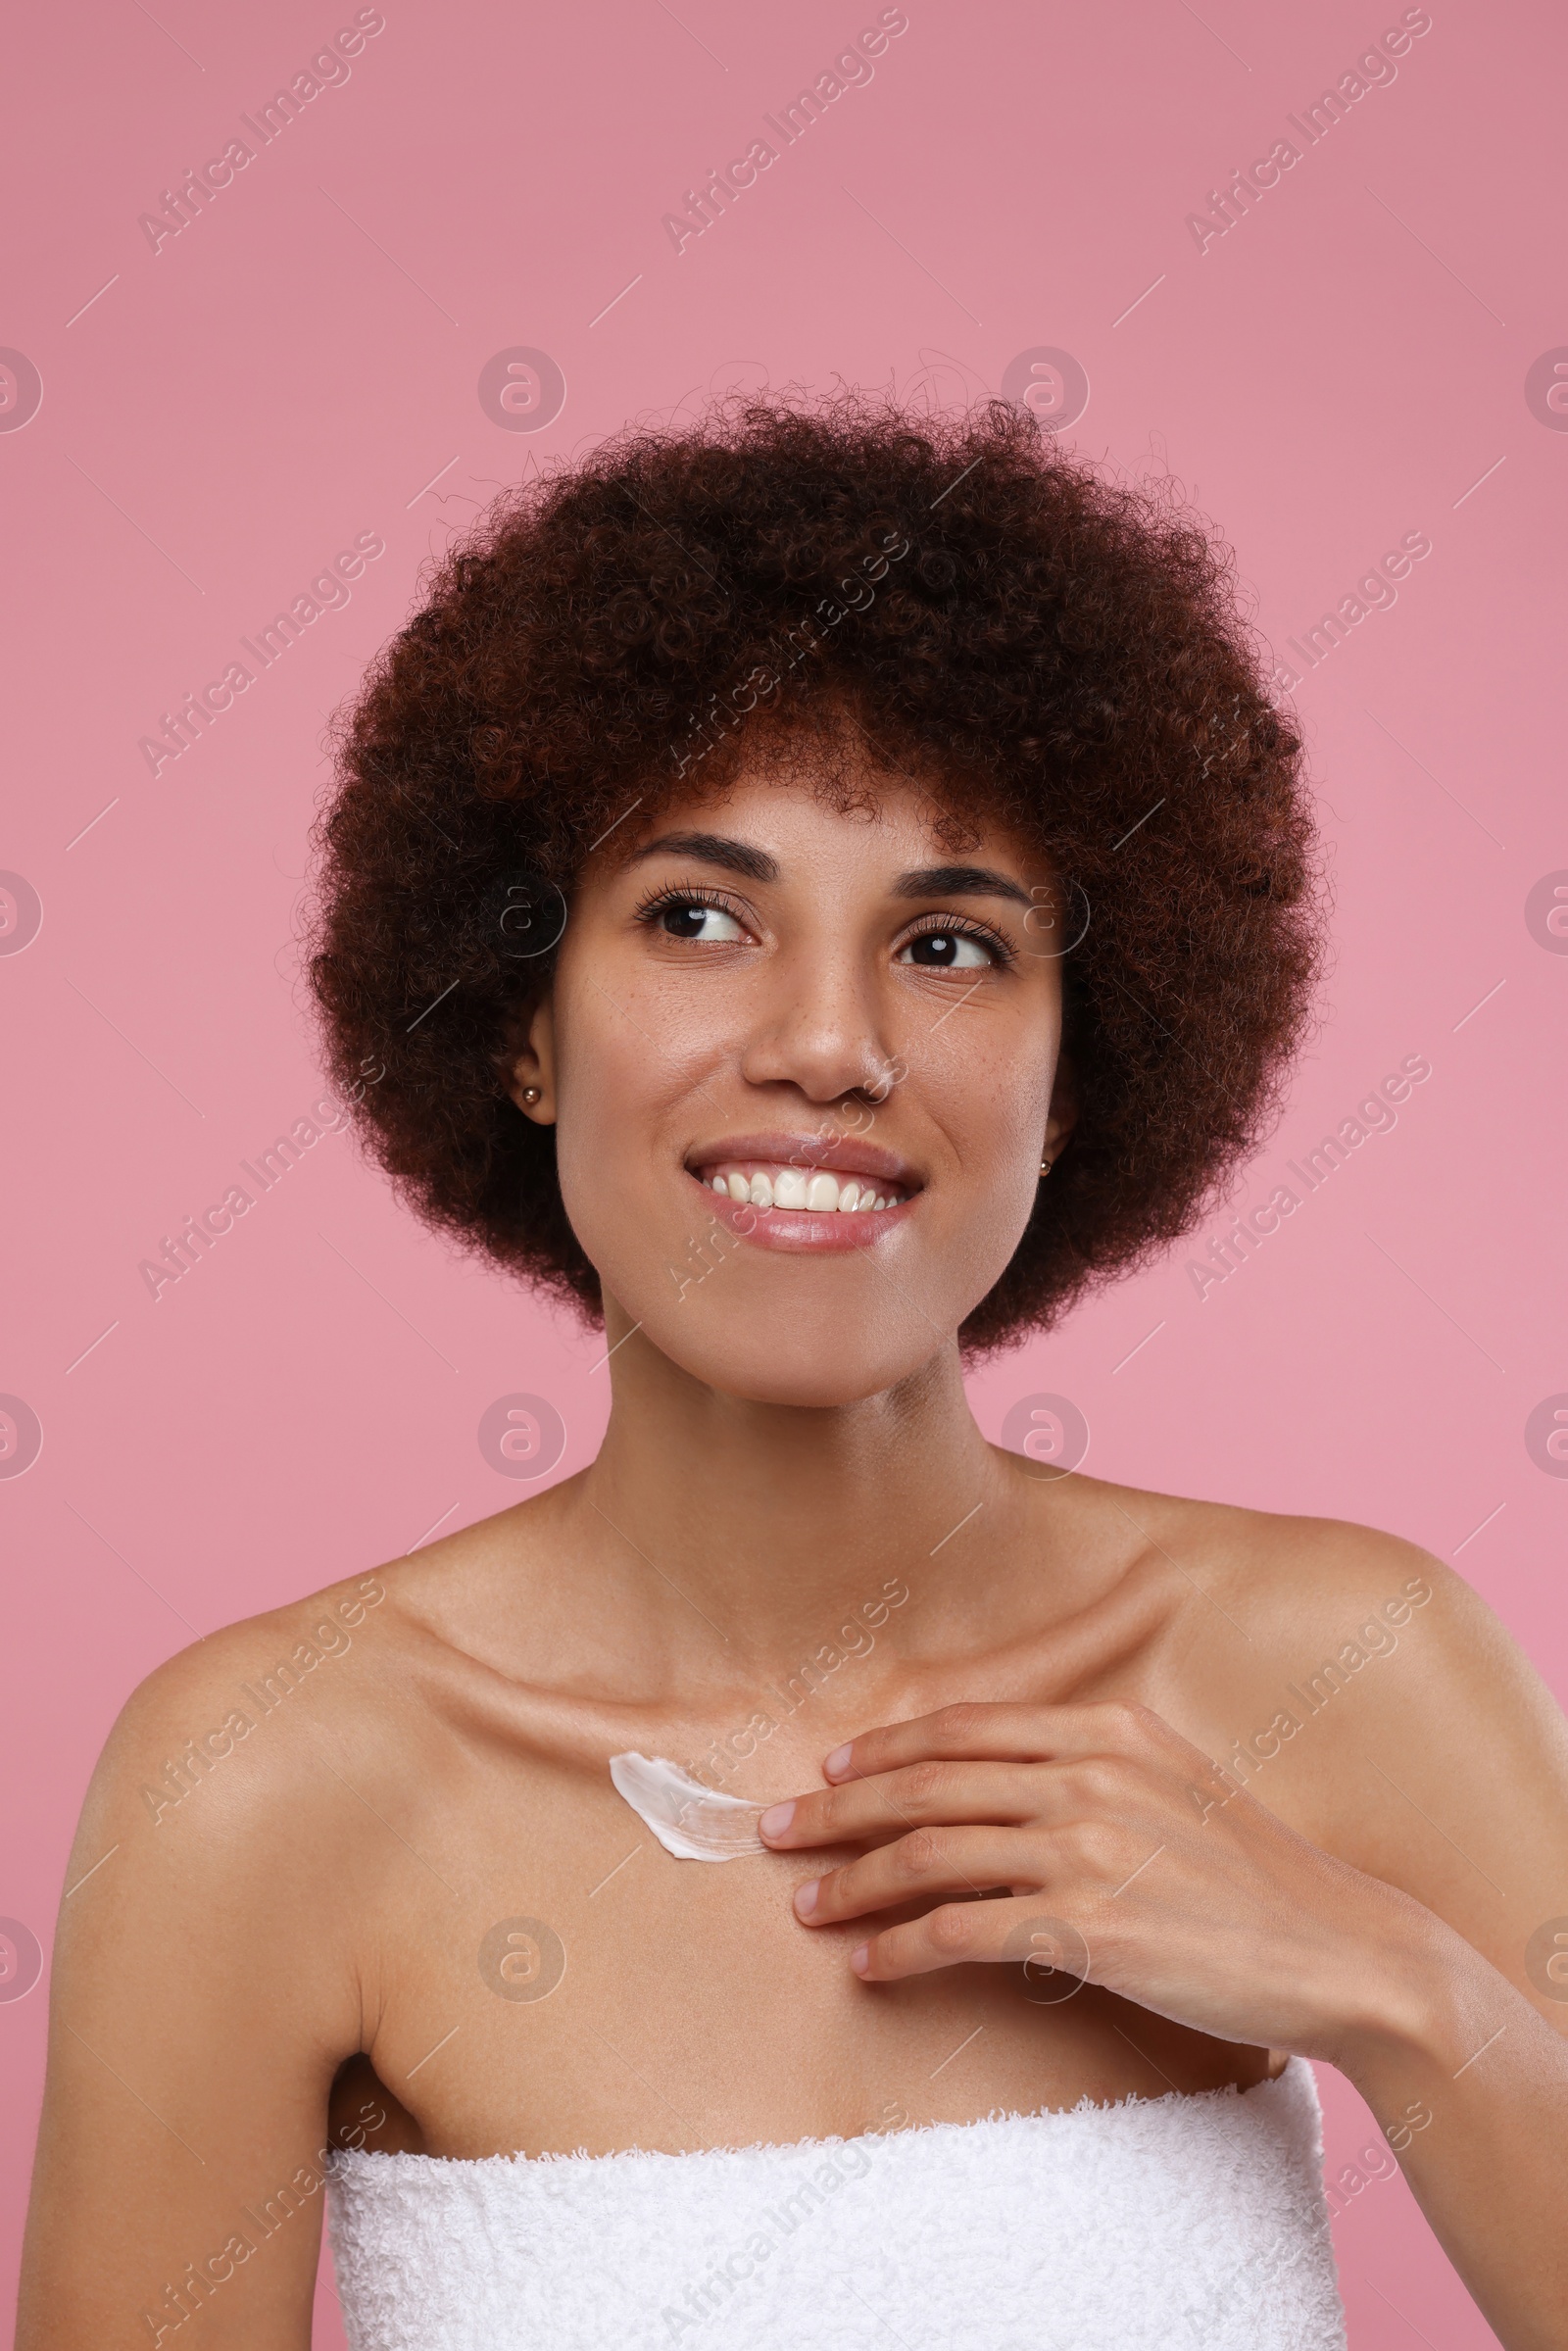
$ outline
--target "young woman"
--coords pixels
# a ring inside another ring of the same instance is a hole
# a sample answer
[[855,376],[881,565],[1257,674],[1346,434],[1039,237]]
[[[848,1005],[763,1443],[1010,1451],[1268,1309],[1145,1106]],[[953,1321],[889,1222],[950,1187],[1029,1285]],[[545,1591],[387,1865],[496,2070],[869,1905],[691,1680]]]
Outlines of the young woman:
[[1338,2066],[1364,2095],[1444,2245],[1508,2351],[1567,2340],[1568,1739],[1541,1682],[1462,1581],[1396,1536],[1122,1488],[1081,1473],[1046,1422],[1018,1453],[980,1439],[960,1374],[1177,1237],[1263,1132],[1314,976],[1317,939],[1299,739],[1266,697],[1219,555],[1170,507],[1101,480],[1005,409],[941,427],[849,400],[720,413],[690,435],[638,433],[503,505],[445,565],[343,725],[313,967],[336,1080],[404,1196],[431,1223],[601,1324],[611,1424],[591,1467],[459,1534],[185,1650],[130,1697],[89,1790],[56,1949],[51,2062],[19,2339],[24,2351],[192,2340],[251,2351],[306,2345],[328,2170],[344,2318],[356,2351],[649,2344],[1322,2351],[1343,2341],[1308,2058]]

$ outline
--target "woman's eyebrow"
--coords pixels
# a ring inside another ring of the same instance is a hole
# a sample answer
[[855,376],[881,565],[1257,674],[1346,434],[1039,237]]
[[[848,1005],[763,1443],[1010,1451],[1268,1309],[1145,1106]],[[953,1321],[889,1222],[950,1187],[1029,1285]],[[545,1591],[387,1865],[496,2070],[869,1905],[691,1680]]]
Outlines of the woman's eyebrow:
[[627,861],[629,866],[659,854],[673,854],[713,864],[758,882],[770,883],[780,879],[779,863],[769,853],[729,837],[697,831],[667,833],[641,847]]
[[[760,883],[774,883],[782,877],[778,860],[768,852],[731,837],[699,831],[681,831],[664,834],[639,848],[627,861],[629,866],[660,854],[674,855],[712,864]],[[892,895],[906,899],[960,895],[1002,898],[1030,909],[1036,903],[1026,888],[995,869],[969,864],[948,864],[907,870],[896,879]]]
[[896,896],[912,899],[958,895],[998,897],[1031,908],[1036,902],[1026,888],[996,870],[979,866],[953,864],[914,869],[902,874],[893,889]]

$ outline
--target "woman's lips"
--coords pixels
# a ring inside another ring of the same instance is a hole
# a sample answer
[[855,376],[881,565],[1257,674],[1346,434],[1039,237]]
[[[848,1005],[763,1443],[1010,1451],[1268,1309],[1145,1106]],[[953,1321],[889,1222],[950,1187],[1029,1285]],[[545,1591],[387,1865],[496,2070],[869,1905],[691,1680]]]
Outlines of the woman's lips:
[[[758,1246],[797,1253],[841,1252],[872,1246],[910,1214],[914,1196],[887,1183],[781,1166],[777,1163],[725,1160],[700,1175],[688,1169],[690,1180],[699,1187],[712,1218]],[[753,1182],[760,1174],[770,1192],[782,1176],[787,1194],[802,1190],[808,1204],[814,1182],[818,1205],[762,1204],[752,1197]],[[748,1198],[733,1198],[728,1177],[746,1175]],[[879,1207],[858,1205],[860,1193],[869,1199],[898,1203]],[[830,1184],[838,1195],[838,1204],[826,1205],[825,1191]],[[717,1191],[711,1179],[721,1173],[726,1177],[725,1190]],[[854,1205],[843,1205],[847,1191],[858,1194]]]
[[790,1169],[808,1175],[816,1171],[881,1179],[880,1191],[895,1189],[906,1195],[919,1189],[921,1179],[912,1166],[893,1151],[853,1136],[830,1140],[818,1136],[776,1130],[728,1134],[692,1149],[685,1155],[686,1170],[701,1177],[738,1165],[764,1165]]

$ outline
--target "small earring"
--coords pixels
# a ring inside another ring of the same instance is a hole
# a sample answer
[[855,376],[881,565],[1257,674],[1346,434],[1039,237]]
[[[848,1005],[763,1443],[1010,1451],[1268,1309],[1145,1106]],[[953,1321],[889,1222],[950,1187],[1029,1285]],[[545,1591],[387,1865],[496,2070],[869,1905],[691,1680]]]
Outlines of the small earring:
[[524,1088],[522,1094],[522,1099],[525,1103],[532,1104],[536,1103],[542,1099],[541,1088],[531,1085]]
[[1040,1173],[1042,1177],[1048,1174],[1053,1163],[1052,1158],[1048,1157],[1042,1160],[1040,1167]]

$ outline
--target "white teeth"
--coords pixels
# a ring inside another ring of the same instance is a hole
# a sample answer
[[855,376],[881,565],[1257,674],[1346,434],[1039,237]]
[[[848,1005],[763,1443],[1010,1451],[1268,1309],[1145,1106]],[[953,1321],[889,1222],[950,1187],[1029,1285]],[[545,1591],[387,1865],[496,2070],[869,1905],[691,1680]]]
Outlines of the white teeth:
[[910,1196],[892,1187],[882,1192],[865,1179],[839,1176],[827,1170],[778,1165],[746,1170],[733,1164],[718,1173],[710,1169],[699,1179],[726,1200],[763,1209],[847,1213],[875,1211],[902,1205]]

